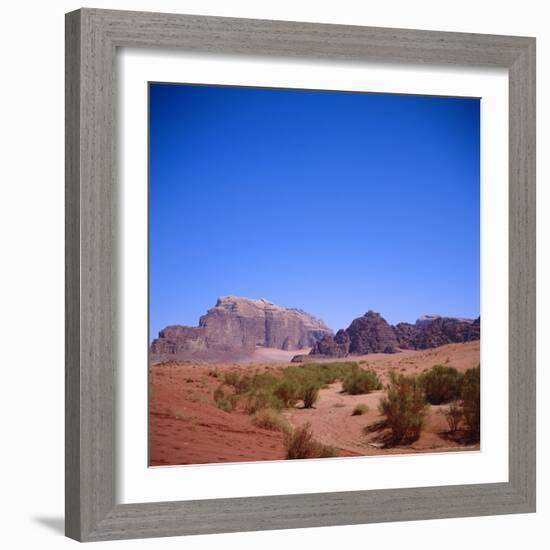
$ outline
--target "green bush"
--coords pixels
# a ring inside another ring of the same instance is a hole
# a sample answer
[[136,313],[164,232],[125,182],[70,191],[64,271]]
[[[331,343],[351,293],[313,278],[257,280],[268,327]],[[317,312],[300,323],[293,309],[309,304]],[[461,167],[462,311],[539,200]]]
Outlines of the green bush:
[[462,378],[460,374],[455,368],[442,365],[436,365],[429,371],[421,376],[421,381],[423,385],[427,401],[432,404],[436,405],[450,402],[460,397]]
[[[311,408],[319,398],[319,389],[333,383],[338,380],[343,380],[354,372],[361,372],[356,362],[328,362],[326,363],[309,363],[298,366],[291,366],[282,371],[275,374],[265,372],[247,375],[235,370],[226,371],[223,378],[225,386],[233,390],[235,396],[234,400],[243,399],[246,405],[246,410],[251,414],[263,409],[270,408],[277,410],[295,406],[298,401],[303,400],[305,408]],[[227,403],[220,397],[221,408],[228,408]]]
[[358,368],[357,362],[328,362],[326,363],[310,363],[297,367],[289,367],[284,372],[284,377],[290,377],[302,381],[306,380],[312,382],[317,382],[320,387],[326,386],[331,384],[338,380],[342,380],[354,369]]
[[480,434],[480,366],[465,371],[462,383],[462,389],[461,394],[464,419],[467,426],[471,439],[479,442]]
[[463,409],[457,401],[452,401],[447,409],[444,413],[451,432],[456,432],[459,428],[462,421],[463,415]]
[[265,373],[255,374],[249,377],[242,377],[246,380],[241,381],[242,392],[268,391],[272,392],[279,382],[280,378],[270,373],[264,372]]
[[322,444],[314,439],[310,423],[307,423],[285,436],[285,442],[287,459],[329,458],[337,456],[337,452],[333,447]]
[[381,400],[379,407],[380,413],[386,417],[387,424],[391,430],[393,444],[413,442],[419,438],[424,422],[424,418],[428,407],[422,384],[417,376],[396,375],[395,372],[390,372],[390,383],[387,387],[387,396]]
[[238,401],[238,397],[233,393],[225,388],[224,385],[219,385],[216,389],[213,396],[217,407],[226,412],[230,412],[234,410],[236,406]]
[[285,438],[285,442],[287,455],[287,459],[297,459],[314,458],[316,455],[317,447],[317,443],[314,439],[310,424],[308,422],[295,430]]
[[318,399],[318,393],[320,388],[325,387],[349,375],[353,370],[358,368],[356,362],[332,362],[330,363],[309,363],[305,365],[289,367],[283,371],[281,380],[275,389],[274,394],[283,402],[285,407],[290,407],[295,405],[298,400],[303,400],[305,409],[313,406]]
[[233,370],[224,373],[223,378],[225,384],[234,388],[237,389],[240,381],[241,380],[241,376],[239,372],[235,370]]
[[300,394],[301,390],[299,382],[295,379],[291,377],[287,376],[275,387],[274,394],[283,403],[285,407],[293,407],[300,398]]
[[279,411],[284,407],[283,403],[270,391],[264,389],[260,389],[248,394],[245,407],[247,414],[253,414],[263,409],[268,409],[270,408]]
[[251,391],[255,387],[259,387],[263,383],[263,379],[256,380],[257,375],[243,375],[235,370],[224,373],[224,383],[233,388],[238,395],[243,395]]
[[371,393],[371,391],[381,389],[382,385],[376,373],[370,370],[362,370],[357,368],[348,374],[344,379],[342,383],[342,390],[352,395]]
[[291,427],[287,420],[280,414],[278,412],[271,409],[263,409],[255,413],[252,419],[253,424],[260,428],[274,431],[278,431],[287,434],[291,432]]
[[369,409],[367,405],[365,404],[357,404],[354,408],[352,412],[352,416],[360,416],[367,412]]
[[304,408],[312,408],[318,399],[319,395],[319,387],[314,383],[309,383],[303,387],[302,396],[303,402],[304,404]]

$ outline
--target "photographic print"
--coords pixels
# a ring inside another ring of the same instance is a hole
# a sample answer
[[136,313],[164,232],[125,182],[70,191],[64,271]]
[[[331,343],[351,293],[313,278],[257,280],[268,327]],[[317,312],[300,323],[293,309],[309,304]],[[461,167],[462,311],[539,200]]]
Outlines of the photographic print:
[[419,453],[478,451],[480,445],[480,100],[476,98],[150,82],[149,93],[149,466],[158,466]]

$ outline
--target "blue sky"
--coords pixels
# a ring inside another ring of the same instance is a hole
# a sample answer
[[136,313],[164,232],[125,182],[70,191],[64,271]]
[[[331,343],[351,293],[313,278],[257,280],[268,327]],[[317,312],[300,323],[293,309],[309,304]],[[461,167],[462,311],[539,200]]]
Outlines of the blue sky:
[[255,298],[264,297],[280,305],[301,308],[325,320],[335,331],[370,309],[379,311],[389,322],[410,321],[425,313],[475,317],[479,316],[480,182],[479,99],[338,92],[163,84],[150,83],[150,337],[169,324],[194,325],[219,296],[230,294]]

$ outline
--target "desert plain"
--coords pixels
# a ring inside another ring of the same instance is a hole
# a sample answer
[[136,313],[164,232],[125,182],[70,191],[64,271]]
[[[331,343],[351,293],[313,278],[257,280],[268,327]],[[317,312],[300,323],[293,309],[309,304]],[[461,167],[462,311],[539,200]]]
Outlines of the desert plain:
[[[381,383],[381,388],[357,395],[343,391],[342,380],[337,380],[320,388],[315,403],[307,409],[300,399],[276,413],[285,420],[286,429],[282,431],[261,426],[247,408],[245,399],[236,399],[230,411],[220,407],[217,395],[228,376],[251,376],[267,373],[280,378],[288,368],[300,368],[300,364],[290,362],[297,352],[260,347],[248,359],[237,362],[203,362],[191,360],[166,360],[149,365],[149,465],[156,466],[257,461],[262,460],[283,460],[288,458],[288,432],[295,432],[306,425],[317,443],[331,450],[329,457],[344,457],[415,453],[474,451],[480,450],[480,442],[471,440],[464,429],[450,429],[446,413],[449,409],[449,403],[427,405],[420,435],[414,442],[394,443],[379,406],[386,393],[392,374],[422,376],[436,365],[451,367],[463,373],[480,365],[480,341],[476,340],[420,350],[402,350],[397,353],[372,353],[348,357],[338,361],[357,364],[357,369],[375,372]],[[334,363],[334,358],[316,359],[316,364]]]

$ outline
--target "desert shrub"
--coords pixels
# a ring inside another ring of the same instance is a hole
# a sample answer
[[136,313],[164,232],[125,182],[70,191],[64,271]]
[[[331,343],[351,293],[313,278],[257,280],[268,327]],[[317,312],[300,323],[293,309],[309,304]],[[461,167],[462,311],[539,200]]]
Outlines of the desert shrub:
[[266,372],[244,377],[243,378],[240,383],[242,393],[249,392],[268,391],[272,392],[281,379],[272,374]]
[[465,422],[468,428],[468,431],[472,440],[479,441],[480,435],[480,366],[465,371],[462,383],[462,389],[461,393],[463,413]]
[[455,368],[442,365],[436,365],[429,371],[423,374],[421,378],[427,401],[432,404],[436,405],[449,402],[455,400],[460,397],[462,377]]
[[341,380],[345,378],[349,373],[358,368],[358,364],[355,362],[333,362],[329,363],[322,363],[315,365],[308,365],[312,368],[315,368],[321,383],[328,385],[333,383],[340,379]]
[[352,412],[352,416],[358,416],[362,415],[368,411],[369,409],[367,405],[365,404],[357,404],[354,408]]
[[283,403],[284,407],[293,407],[300,398],[300,390],[301,390],[299,382],[295,379],[291,377],[287,376],[277,385],[274,391],[274,395]]
[[422,384],[417,376],[397,375],[391,371],[390,376],[390,383],[387,387],[387,396],[380,401],[379,412],[386,417],[386,422],[391,430],[393,444],[412,442],[419,438],[428,406]]
[[333,458],[338,456],[337,451],[333,446],[321,444],[319,442],[318,447],[318,458]]
[[328,385],[333,383],[337,380],[345,378],[353,369],[358,369],[357,362],[328,362],[326,363],[310,363],[297,367],[291,367],[285,370],[284,377],[291,377],[303,380],[314,381],[318,383],[320,387]]
[[321,372],[316,372],[315,370],[309,369],[309,365],[305,366],[297,367],[290,367],[283,372],[283,381],[294,386],[301,400],[303,397],[303,391],[306,386],[313,385],[320,387],[324,385],[324,381]]
[[304,404],[304,408],[312,408],[318,399],[319,395],[319,387],[315,383],[311,383],[304,386],[302,390],[302,397]]
[[240,373],[236,370],[232,370],[232,371],[225,372],[223,378],[225,384],[234,387],[235,389],[238,387],[241,377]]
[[283,407],[283,403],[271,392],[264,389],[260,389],[251,393],[247,397],[245,407],[247,414],[253,414],[263,409],[268,409],[270,408],[279,412]]
[[322,444],[314,439],[310,423],[307,423],[285,436],[285,443],[287,455],[287,459],[327,458],[333,457],[337,456],[337,452],[333,447]]
[[243,395],[252,390],[254,385],[255,375],[243,375],[235,370],[224,373],[224,384],[225,384],[233,388],[238,395]]
[[338,379],[342,380],[351,372],[355,370],[359,369],[359,364],[356,362],[347,361],[349,362],[338,362],[330,363],[326,364],[326,368],[334,375],[334,380]]
[[326,377],[323,376],[322,372],[318,372],[314,369],[307,368],[309,365],[302,367],[291,367],[284,371],[283,379],[274,391],[275,395],[287,406],[294,406],[298,400],[302,400],[305,408],[311,408],[319,398],[319,390],[325,383]]
[[353,395],[370,393],[371,391],[381,389],[382,385],[377,375],[374,371],[368,370],[354,369],[345,377],[342,383],[342,390]]
[[287,459],[295,459],[314,458],[317,450],[317,443],[314,439],[310,424],[306,423],[289,434],[285,438],[285,443],[287,455]]
[[287,420],[280,414],[278,412],[271,409],[263,409],[255,413],[252,419],[253,424],[261,428],[274,431],[278,431],[286,434],[291,432],[291,427]]
[[[320,388],[333,383],[337,380],[343,380],[354,372],[361,372],[356,362],[329,362],[325,363],[308,363],[304,365],[287,367],[284,371],[273,374],[268,372],[249,374],[241,374],[236,369],[225,372],[223,378],[225,386],[231,389],[237,397],[235,399],[244,399],[246,410],[251,414],[263,409],[270,408],[277,410],[294,406],[301,399],[304,403],[304,407],[311,409],[318,399]],[[221,396],[219,400],[223,408],[227,406]]]
[[229,390],[224,387],[224,385],[219,385],[216,389],[213,396],[217,407],[226,412],[230,412],[234,410],[238,401],[238,397],[233,393]]
[[446,418],[449,428],[450,432],[455,432],[458,430],[463,417],[463,411],[461,405],[456,401],[452,401],[447,410],[443,411]]

